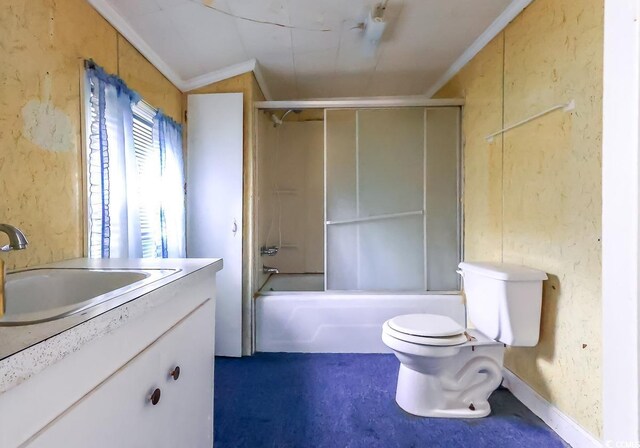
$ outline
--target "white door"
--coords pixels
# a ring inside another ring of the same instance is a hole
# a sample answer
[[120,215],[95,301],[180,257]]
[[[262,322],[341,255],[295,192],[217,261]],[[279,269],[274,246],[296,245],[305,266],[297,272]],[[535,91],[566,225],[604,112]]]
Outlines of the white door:
[[229,356],[242,356],[242,258],[243,164],[243,93],[228,93],[223,94],[200,94],[188,96],[187,196],[187,256],[193,258],[223,258],[224,268],[217,275],[216,325],[215,330],[216,355]]

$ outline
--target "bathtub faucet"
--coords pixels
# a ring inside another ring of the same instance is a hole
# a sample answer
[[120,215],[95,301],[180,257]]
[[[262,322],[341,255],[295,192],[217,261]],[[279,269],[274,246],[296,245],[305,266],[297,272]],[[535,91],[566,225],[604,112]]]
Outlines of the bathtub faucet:
[[0,247],[0,251],[5,252],[13,250],[21,250],[26,248],[28,244],[28,240],[24,234],[21,230],[11,225],[7,224],[0,224],[0,232],[5,233],[9,238],[9,244],[4,246]]
[[279,272],[280,271],[276,268],[263,265],[263,273],[268,274],[278,274]]

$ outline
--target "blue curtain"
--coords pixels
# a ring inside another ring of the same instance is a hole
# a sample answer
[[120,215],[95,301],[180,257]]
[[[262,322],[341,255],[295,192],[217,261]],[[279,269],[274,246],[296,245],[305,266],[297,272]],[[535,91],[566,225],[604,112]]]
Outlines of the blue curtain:
[[[93,258],[141,258],[150,237],[149,233],[161,235],[161,248],[147,256],[176,257],[185,257],[185,231],[184,180],[181,126],[159,111],[153,120],[153,142],[151,152],[148,147],[144,148],[145,159],[136,153],[137,147],[134,138],[132,105],[140,101],[140,96],[129,88],[120,78],[108,74],[100,67],[89,61],[86,65],[86,93],[89,100],[87,114],[88,128],[88,192],[89,256]],[[141,194],[142,187],[151,185],[158,189],[153,201]],[[148,216],[158,216],[157,221],[149,223]],[[146,217],[143,225],[140,218],[143,209]],[[159,166],[159,170],[149,170],[144,167]],[[147,213],[150,207],[155,208],[154,214]],[[148,157],[156,158],[152,163],[148,163]]]
[[133,136],[131,103],[139,101],[139,96],[127,86],[120,78],[108,74],[100,67],[89,61],[86,65],[86,85],[89,101],[88,173],[89,193],[89,256],[95,258],[121,258],[141,256],[138,208],[136,195],[135,156],[133,148]]

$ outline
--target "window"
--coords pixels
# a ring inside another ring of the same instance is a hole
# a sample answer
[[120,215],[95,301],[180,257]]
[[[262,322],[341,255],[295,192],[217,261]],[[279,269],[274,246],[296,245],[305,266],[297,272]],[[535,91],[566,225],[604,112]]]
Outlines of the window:
[[86,65],[85,95],[87,198],[87,247],[89,258],[116,258],[185,257],[184,179],[182,153],[182,129],[180,125],[144,101],[121,80],[88,61]]
[[159,183],[161,177],[160,166],[160,149],[156,138],[154,140],[153,119],[158,111],[142,100],[132,106],[133,118],[133,139],[138,176],[139,213],[142,249],[142,256],[145,258],[162,256],[161,217],[160,213],[161,205],[161,189]]

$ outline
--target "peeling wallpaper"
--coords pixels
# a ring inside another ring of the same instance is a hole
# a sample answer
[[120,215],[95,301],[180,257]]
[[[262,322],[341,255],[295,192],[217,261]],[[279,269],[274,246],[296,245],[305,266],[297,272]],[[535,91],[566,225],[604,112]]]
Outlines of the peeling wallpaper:
[[[545,282],[540,343],[534,348],[508,348],[506,366],[548,400],[598,438],[602,432],[601,397],[601,173],[603,0],[536,0],[470,62],[437,96],[442,97],[465,97],[466,103],[463,114],[464,160],[465,259],[503,261],[528,265],[546,271],[551,279]],[[509,124],[574,98],[578,107],[571,113],[555,112],[511,131],[491,143],[486,143],[485,136]]]
[[49,102],[42,102],[38,100],[31,100],[22,108],[23,130],[24,136],[32,143],[45,150],[56,151],[69,151],[74,149],[74,129],[70,117],[62,110],[55,107]]
[[[15,225],[24,230],[31,244],[27,250],[2,255],[10,269],[83,256],[83,225],[81,151],[81,124],[80,83],[83,59],[91,58],[111,73],[118,73],[147,100],[178,120],[182,117],[182,94],[167,80],[84,0],[5,0],[0,11],[0,148],[0,221]],[[5,244],[5,236],[0,235],[0,245]]]

